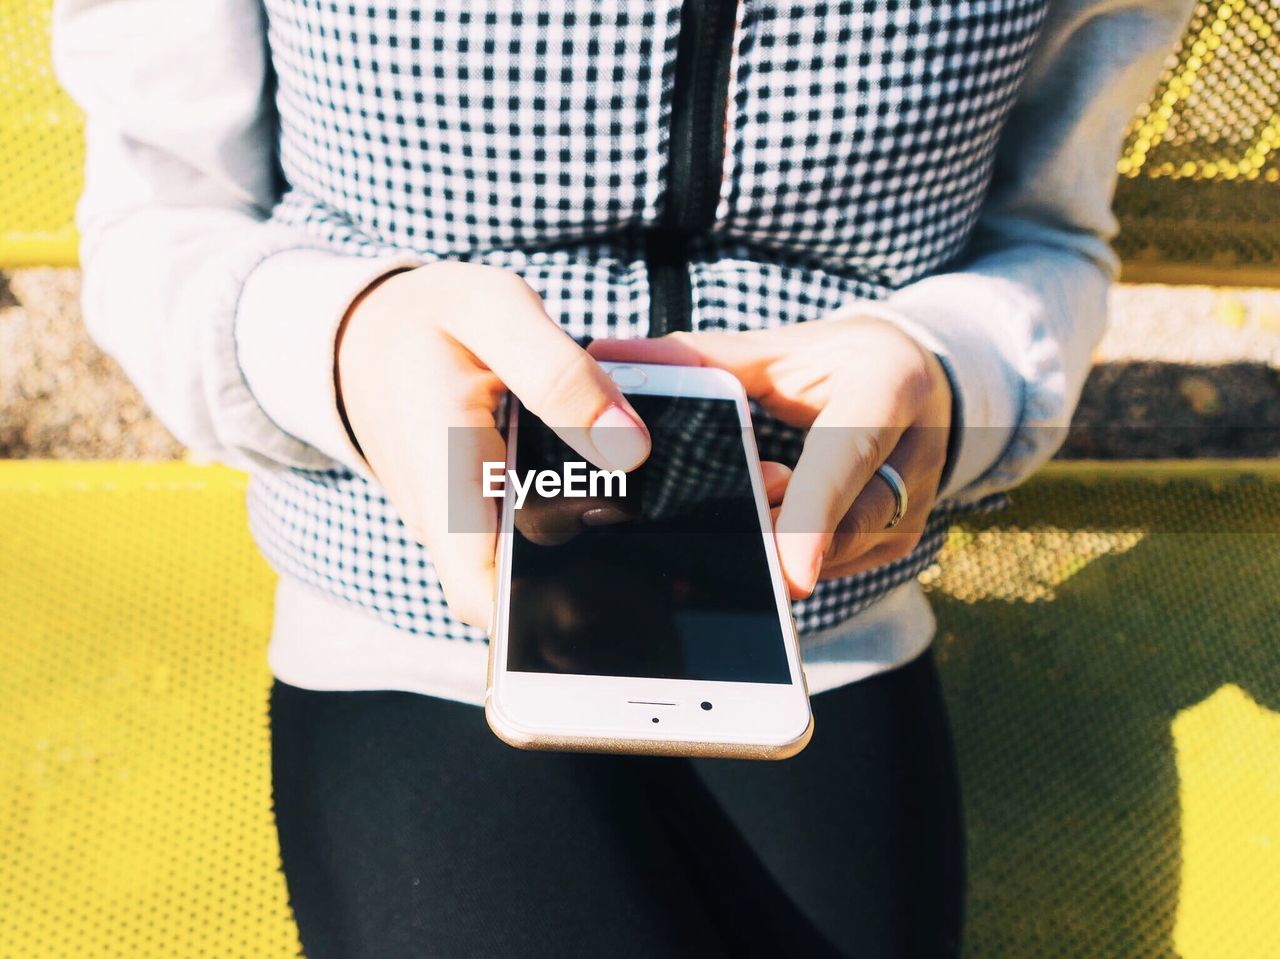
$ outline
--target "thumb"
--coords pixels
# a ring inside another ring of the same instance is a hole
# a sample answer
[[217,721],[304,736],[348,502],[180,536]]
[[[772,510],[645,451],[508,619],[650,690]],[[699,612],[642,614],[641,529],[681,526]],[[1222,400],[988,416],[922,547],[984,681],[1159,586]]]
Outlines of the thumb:
[[465,325],[450,332],[461,345],[483,363],[535,415],[573,449],[600,468],[630,470],[640,465],[650,453],[650,439],[643,421],[605,370],[545,313],[532,291],[512,309],[493,318],[490,322]]

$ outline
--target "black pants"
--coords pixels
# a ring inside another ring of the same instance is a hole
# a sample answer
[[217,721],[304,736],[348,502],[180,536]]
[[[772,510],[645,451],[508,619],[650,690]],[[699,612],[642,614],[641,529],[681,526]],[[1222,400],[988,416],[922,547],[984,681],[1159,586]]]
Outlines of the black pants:
[[933,660],[928,654],[903,668],[814,698],[815,735],[801,755],[781,763],[643,758],[520,752],[492,737],[478,708],[411,694],[311,692],[277,683],[271,696],[275,808],[287,884],[305,950],[310,959],[435,956],[528,959],[713,957],[954,956],[958,951],[963,885],[963,836],[950,734]]

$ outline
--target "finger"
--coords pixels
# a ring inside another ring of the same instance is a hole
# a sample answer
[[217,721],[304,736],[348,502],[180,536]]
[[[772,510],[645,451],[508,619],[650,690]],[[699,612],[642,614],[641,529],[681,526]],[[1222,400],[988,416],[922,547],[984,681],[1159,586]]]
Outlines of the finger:
[[402,474],[405,478],[393,495],[408,528],[427,548],[452,615],[472,626],[483,628],[488,625],[494,595],[496,535],[500,500],[484,496],[483,463],[505,461],[505,446],[491,415],[479,410],[450,409],[446,398],[437,394],[428,397],[442,417],[439,421],[423,420],[418,441],[408,446],[409,468]]
[[779,462],[773,461],[761,461],[761,470],[765,493],[770,507],[776,507],[780,506],[792,473],[791,468]]
[[592,355],[603,360],[698,366],[713,366],[730,372],[739,379],[750,396],[764,395],[773,388],[766,374],[768,363],[778,355],[780,345],[773,331],[694,332],[679,332],[656,338],[625,340],[595,340],[587,347]]
[[887,482],[877,471],[858,495],[843,519],[838,524],[832,541],[825,553],[822,574],[824,578],[832,574],[832,570],[856,561],[860,556],[874,550],[886,536],[901,536],[901,523],[905,521],[905,515],[894,530],[887,529],[897,510],[897,499]]
[[900,474],[908,489],[908,509],[895,527],[887,528],[897,509],[897,500],[886,479],[875,473],[838,526],[834,540],[825,557],[823,576],[828,576],[831,569],[841,569],[866,554],[882,555],[881,545],[887,545],[889,553],[901,554],[912,547],[923,530],[936,495],[937,483],[945,457],[945,445],[940,448],[938,430],[928,427],[913,427],[905,432],[887,462]]
[[525,302],[509,314],[477,322],[475,317],[452,317],[448,329],[449,334],[493,372],[522,403],[577,452],[599,468],[630,470],[641,464],[650,452],[650,438],[642,420],[610,377],[591,356],[567,335],[545,312],[537,295],[529,288]]
[[[890,539],[884,540],[861,552],[852,561],[833,565],[824,565],[821,575],[821,579],[836,578],[861,574],[880,567],[902,558],[910,552],[918,542],[918,538],[913,533],[909,538],[904,534],[898,538],[907,538],[907,544],[899,544]],[[903,549],[909,543],[910,549]]]
[[603,339],[593,340],[587,347],[588,352],[596,359],[604,361],[648,363],[663,365],[702,366],[700,354],[679,339],[671,336],[653,338],[621,340]]
[[884,565],[890,561],[889,548],[887,544],[881,543],[864,552],[860,553],[856,558],[849,562],[836,565],[824,565],[820,579],[834,579],[861,574]]
[[820,573],[824,555],[831,545],[835,531],[871,478],[897,444],[913,414],[906,407],[901,392],[885,382],[876,383],[870,376],[855,389],[852,383],[838,383],[832,400],[818,415],[808,435],[785,495],[778,525],[779,553],[788,582],[802,595],[809,595]]
[[382,353],[373,350],[365,359],[377,365],[360,370],[365,389],[354,393],[360,418],[370,429],[357,429],[366,459],[406,527],[404,535],[426,546],[452,613],[473,626],[485,626],[491,605],[498,501],[483,497],[482,462],[505,460],[504,444],[495,427],[491,404],[503,391],[496,377],[434,332],[421,328],[404,339],[399,349]]
[[825,556],[832,547],[837,528],[866,484],[882,456],[881,450],[895,442],[896,427],[884,427],[877,430],[823,429],[811,431],[784,497],[777,526],[780,558],[788,581],[798,595],[809,595],[818,579]]
[[653,340],[595,341],[588,347],[593,356],[618,362],[640,362],[717,368],[726,371],[739,380],[748,396],[761,403],[766,411],[790,425],[808,428],[822,406],[810,395],[789,395],[785,388],[780,388],[779,377],[781,371],[803,343],[801,338],[785,334],[803,332],[801,324],[787,329],[705,333],[674,333]]

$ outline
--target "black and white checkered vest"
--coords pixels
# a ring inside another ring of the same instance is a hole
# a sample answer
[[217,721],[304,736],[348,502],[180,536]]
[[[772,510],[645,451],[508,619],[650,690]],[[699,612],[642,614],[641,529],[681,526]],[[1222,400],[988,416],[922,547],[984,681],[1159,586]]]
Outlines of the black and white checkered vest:
[[[280,158],[289,188],[273,218],[303,228],[324,245],[362,256],[409,250],[428,258],[466,258],[518,271],[544,299],[548,311],[576,338],[637,336],[668,329],[749,329],[815,320],[856,298],[877,299],[940,268],[964,249],[983,202],[1003,121],[1014,99],[1048,0],[559,0],[266,0],[280,120]],[[410,632],[475,641],[485,636],[450,617],[429,558],[375,487],[346,472],[279,470],[254,475],[248,500],[255,538],[274,567]],[[824,582],[793,610],[802,633],[837,624],[920,571],[935,556],[946,535],[948,509],[942,507],[911,556],[866,574]],[[801,436],[760,416],[757,431],[764,457],[794,461]]]

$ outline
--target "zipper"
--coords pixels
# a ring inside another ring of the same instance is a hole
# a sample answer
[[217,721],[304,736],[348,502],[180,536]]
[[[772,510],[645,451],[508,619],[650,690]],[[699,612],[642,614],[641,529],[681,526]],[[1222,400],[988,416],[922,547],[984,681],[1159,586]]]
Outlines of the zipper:
[[725,143],[725,122],[738,0],[684,0],[681,10],[679,39],[674,72],[664,210],[646,236],[645,255],[650,281],[650,337],[692,328],[692,288],[688,269],[690,238],[706,233],[712,227],[720,193]]

